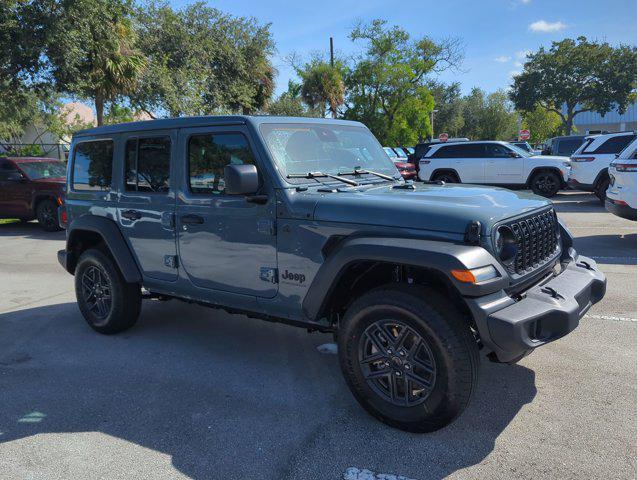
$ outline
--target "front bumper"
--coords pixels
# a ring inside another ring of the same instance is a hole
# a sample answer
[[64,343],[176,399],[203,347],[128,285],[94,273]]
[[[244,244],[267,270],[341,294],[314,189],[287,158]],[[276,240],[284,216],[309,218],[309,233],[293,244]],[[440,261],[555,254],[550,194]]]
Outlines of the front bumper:
[[607,211],[619,217],[624,218],[630,220],[637,220],[637,209],[630,207],[629,205],[617,203],[617,202],[607,197],[605,203],[605,207]]
[[535,348],[563,337],[578,326],[579,321],[592,306],[603,298],[606,290],[606,278],[599,270],[596,263],[587,257],[579,256],[566,265],[561,273],[532,287],[523,293],[519,299],[513,299],[503,291],[484,297],[466,300],[474,316],[483,344],[495,354],[498,361],[508,363],[517,361]]

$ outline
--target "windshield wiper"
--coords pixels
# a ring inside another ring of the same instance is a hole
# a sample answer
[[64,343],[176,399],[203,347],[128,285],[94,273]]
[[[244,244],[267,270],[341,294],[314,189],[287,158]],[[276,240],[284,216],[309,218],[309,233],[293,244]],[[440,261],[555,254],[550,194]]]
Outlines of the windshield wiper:
[[369,174],[388,180],[395,181],[399,181],[398,179],[389,175],[384,174],[373,171],[357,168],[350,172],[339,172],[338,175],[354,175]]
[[329,178],[335,179],[347,184],[354,186],[359,186],[359,183],[355,181],[341,177],[342,176],[321,172],[309,172],[304,174],[288,174],[286,178],[304,178],[308,179]]

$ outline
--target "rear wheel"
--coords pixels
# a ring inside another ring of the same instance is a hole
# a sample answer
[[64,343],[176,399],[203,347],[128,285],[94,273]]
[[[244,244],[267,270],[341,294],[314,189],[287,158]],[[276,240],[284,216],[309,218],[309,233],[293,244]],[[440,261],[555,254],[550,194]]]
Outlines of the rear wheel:
[[477,344],[468,325],[447,299],[431,289],[405,285],[375,289],[360,297],[348,310],[339,329],[338,348],[340,364],[348,386],[357,400],[369,413],[390,426],[412,432],[431,432],[446,426],[458,417],[466,407],[477,384],[479,360]]
[[101,333],[108,334],[118,333],[131,327],[135,324],[139,316],[141,308],[141,292],[139,284],[127,283],[124,279],[118,268],[110,256],[98,249],[89,249],[82,254],[77,264],[75,272],[75,286],[77,302],[81,312],[89,325],[95,330]]
[[538,195],[546,197],[554,197],[560,189],[561,183],[560,179],[556,173],[551,171],[543,171],[535,174],[534,175],[531,180],[531,187],[533,192]]
[[52,232],[62,230],[59,225],[57,216],[58,206],[52,199],[47,199],[42,201],[37,205],[36,212],[37,219],[39,224],[44,231]]
[[435,174],[432,180],[436,182],[453,183],[459,183],[459,179],[455,173],[451,172],[441,172],[436,174]]
[[596,195],[599,199],[602,204],[605,204],[606,196],[606,192],[610,184],[610,180],[607,176],[607,178],[603,178],[599,183],[596,190]]

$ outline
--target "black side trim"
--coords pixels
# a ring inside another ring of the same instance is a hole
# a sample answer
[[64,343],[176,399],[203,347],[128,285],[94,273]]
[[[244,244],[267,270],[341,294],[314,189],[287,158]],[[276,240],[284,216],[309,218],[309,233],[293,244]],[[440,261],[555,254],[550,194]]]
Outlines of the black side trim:
[[107,218],[94,215],[83,215],[72,222],[69,226],[67,232],[67,247],[66,270],[73,274],[78,258],[76,258],[77,254],[74,248],[74,244],[79,240],[83,232],[91,232],[99,234],[110,251],[126,281],[130,283],[142,283],[142,277],[139,269],[117,225],[114,221]]
[[[360,261],[370,261],[385,262],[432,269],[445,275],[462,296],[481,296],[506,288],[509,282],[509,276],[496,259],[482,247],[428,240],[399,238],[352,237],[341,241],[330,254],[318,271],[303,301],[303,313],[309,320],[316,320],[325,309],[335,286],[348,266]],[[457,281],[450,273],[453,269],[468,269],[480,267],[493,264],[501,276],[477,285]]]

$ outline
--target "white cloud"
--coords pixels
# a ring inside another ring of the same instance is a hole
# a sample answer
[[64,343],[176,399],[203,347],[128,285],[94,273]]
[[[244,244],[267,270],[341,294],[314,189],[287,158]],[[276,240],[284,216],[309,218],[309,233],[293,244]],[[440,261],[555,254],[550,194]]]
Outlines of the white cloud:
[[548,22],[544,20],[540,20],[535,22],[534,22],[529,25],[529,30],[533,32],[546,33],[557,32],[563,30],[568,26],[566,24],[560,21],[554,22]]
[[526,57],[532,52],[529,50],[524,50],[516,52],[516,58],[521,61],[524,60],[526,60]]
[[530,4],[531,0],[520,0],[520,3],[525,5]]
[[521,74],[522,72],[518,70],[513,70],[509,72],[509,76],[511,79],[516,76]]
[[502,55],[497,57],[496,58],[495,56],[494,61],[500,63],[504,63],[508,62],[513,58],[510,56]]

